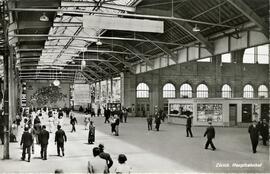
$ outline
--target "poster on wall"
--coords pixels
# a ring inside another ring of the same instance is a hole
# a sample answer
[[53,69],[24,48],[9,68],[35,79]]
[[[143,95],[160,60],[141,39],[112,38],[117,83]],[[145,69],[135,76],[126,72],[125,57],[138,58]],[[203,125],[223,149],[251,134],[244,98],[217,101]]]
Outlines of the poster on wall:
[[222,122],[223,119],[222,114],[222,104],[197,104],[197,121],[200,122],[205,122],[209,121],[218,122]]
[[180,115],[178,116],[185,115],[192,115],[193,111],[193,104],[170,104],[170,109],[169,114],[176,115]]

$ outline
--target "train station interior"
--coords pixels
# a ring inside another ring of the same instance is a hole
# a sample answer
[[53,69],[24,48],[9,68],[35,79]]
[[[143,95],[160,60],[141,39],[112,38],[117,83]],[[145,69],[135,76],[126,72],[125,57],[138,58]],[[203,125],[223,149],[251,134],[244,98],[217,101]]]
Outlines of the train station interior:
[[[109,167],[110,173],[254,173],[268,173],[270,169],[269,154],[270,80],[269,0],[263,0],[0,0],[0,130],[0,173],[54,173],[56,168],[65,173],[89,173],[89,162],[93,159],[92,149],[102,144],[105,152],[109,153],[113,161],[113,166]],[[45,125],[50,134],[46,161],[40,160],[41,147],[35,139],[30,163],[21,160],[22,150],[21,142],[26,122],[34,122],[35,117],[39,117],[41,126]],[[58,124],[66,132],[65,155],[60,158],[54,141]],[[204,133],[210,123],[216,129],[213,141],[216,147],[213,151],[204,149],[205,140]],[[259,131],[257,153],[252,152],[249,127],[255,120]],[[119,154],[125,154],[130,171],[120,172]],[[106,115],[120,119],[116,132],[111,131],[111,117],[106,123]],[[186,131],[188,116],[192,118],[191,128],[194,135],[191,139]],[[266,143],[258,125],[264,123],[268,130]],[[94,126],[94,144],[89,143],[91,122]],[[76,132],[73,132],[72,117],[77,117]],[[160,128],[155,128],[157,118],[161,117]],[[153,129],[149,131],[149,119],[153,125]],[[54,119],[51,123],[50,113]]]

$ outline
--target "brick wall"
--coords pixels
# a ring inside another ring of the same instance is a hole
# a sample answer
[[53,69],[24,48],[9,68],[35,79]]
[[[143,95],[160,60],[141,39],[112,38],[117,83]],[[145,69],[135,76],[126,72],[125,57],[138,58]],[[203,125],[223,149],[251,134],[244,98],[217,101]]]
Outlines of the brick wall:
[[[233,58],[233,62],[238,62],[236,63],[220,63],[220,56],[218,56],[211,62],[189,62],[175,65],[135,75],[128,74],[128,77],[134,76],[135,82],[129,83],[124,85],[125,94],[124,99],[125,103],[122,103],[128,107],[131,103],[135,105],[141,102],[149,102],[150,106],[150,113],[154,112],[153,111],[153,107],[157,105],[161,108],[163,108],[163,103],[167,101],[162,96],[162,89],[165,84],[169,82],[175,85],[176,91],[176,98],[180,98],[180,86],[184,83],[188,83],[192,86],[193,92],[193,97],[196,97],[196,88],[200,83],[204,83],[208,86],[209,94],[208,96],[212,98],[217,98],[221,97],[221,89],[224,84],[228,84],[232,87],[233,97],[242,97],[243,93],[243,87],[248,83],[252,85],[254,89],[254,96],[257,97],[258,96],[257,91],[258,87],[262,84],[266,85],[269,90],[269,65],[259,64],[244,64],[237,58]],[[133,98],[136,92],[136,87],[141,81],[149,85],[150,91],[150,99],[136,99],[129,97],[132,96]],[[134,90],[128,90],[132,88]]]

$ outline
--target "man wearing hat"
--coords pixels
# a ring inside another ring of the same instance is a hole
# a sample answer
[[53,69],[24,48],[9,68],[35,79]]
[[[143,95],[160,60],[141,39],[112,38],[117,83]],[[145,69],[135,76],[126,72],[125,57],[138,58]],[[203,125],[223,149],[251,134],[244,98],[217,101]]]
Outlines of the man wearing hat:
[[207,135],[207,141],[205,145],[205,149],[208,149],[209,143],[211,146],[213,151],[216,150],[216,149],[212,141],[213,138],[215,138],[215,130],[213,126],[212,125],[212,121],[208,121],[209,126],[207,128],[205,132],[204,137]]
[[105,153],[104,150],[104,145],[103,144],[99,144],[100,154],[99,153],[100,158],[105,159],[108,166],[108,170],[109,169],[111,168],[113,164],[113,160],[111,158],[109,153]]
[[255,120],[253,120],[253,123],[249,126],[248,131],[249,132],[252,145],[253,153],[254,153],[258,152],[256,150],[258,144],[259,136],[259,132],[257,124],[257,121]]

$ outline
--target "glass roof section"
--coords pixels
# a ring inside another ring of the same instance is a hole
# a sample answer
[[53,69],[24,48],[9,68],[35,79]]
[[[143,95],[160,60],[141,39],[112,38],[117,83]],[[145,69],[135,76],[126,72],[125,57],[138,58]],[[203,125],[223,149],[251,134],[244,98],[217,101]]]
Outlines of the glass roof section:
[[[87,28],[83,28],[83,17],[80,15],[71,15],[71,16],[60,14],[58,14],[54,20],[54,23],[49,32],[49,36],[47,41],[45,42],[45,46],[43,50],[38,64],[38,68],[50,68],[55,65],[60,65],[64,67],[67,63],[72,61],[74,57],[78,57],[91,43],[97,42],[97,38],[98,38],[104,30],[96,28],[91,29]],[[83,0],[81,1],[65,1],[68,2],[74,3],[74,7],[68,6],[69,7],[61,6],[61,10],[74,10],[93,11],[97,11],[111,13],[122,13],[125,11],[121,9],[127,6],[130,6],[138,0],[110,0],[104,1],[104,3],[100,5],[97,5],[94,0]],[[76,3],[90,3],[95,5],[89,5],[86,7],[82,4],[81,6]],[[96,15],[95,13],[91,15]]]

